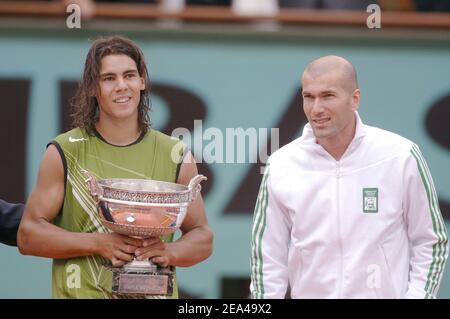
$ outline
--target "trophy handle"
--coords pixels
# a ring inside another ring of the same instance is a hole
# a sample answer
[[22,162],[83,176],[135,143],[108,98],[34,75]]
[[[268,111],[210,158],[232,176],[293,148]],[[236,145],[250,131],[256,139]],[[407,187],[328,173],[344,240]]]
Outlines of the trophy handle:
[[207,180],[207,177],[199,174],[200,175],[197,175],[191,179],[189,184],[188,187],[191,192],[190,200],[193,201],[194,201],[200,192],[201,191],[201,187],[200,183]]
[[84,169],[81,169],[81,173],[86,177],[85,182],[86,183],[88,188],[91,195],[95,200],[97,203],[100,194],[100,190],[98,186],[96,177],[90,172]]

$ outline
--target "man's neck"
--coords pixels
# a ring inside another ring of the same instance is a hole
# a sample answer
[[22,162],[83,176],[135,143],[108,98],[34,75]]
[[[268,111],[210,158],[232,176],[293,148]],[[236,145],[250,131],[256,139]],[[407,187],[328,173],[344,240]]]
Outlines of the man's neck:
[[332,138],[317,138],[317,143],[323,147],[336,161],[339,161],[342,157],[353,139],[355,135],[356,129],[356,116],[353,122],[352,122],[346,127],[336,136]]
[[109,143],[113,145],[121,146],[125,146],[131,144],[136,141],[141,133],[139,129],[137,121],[128,122],[120,122],[120,123],[108,121],[108,124],[103,121],[99,120],[96,124],[96,129],[99,134]]
[[321,145],[336,161],[339,161],[345,152],[347,148],[351,141],[345,142],[339,141],[333,142],[329,140],[323,141],[317,140],[317,143]]

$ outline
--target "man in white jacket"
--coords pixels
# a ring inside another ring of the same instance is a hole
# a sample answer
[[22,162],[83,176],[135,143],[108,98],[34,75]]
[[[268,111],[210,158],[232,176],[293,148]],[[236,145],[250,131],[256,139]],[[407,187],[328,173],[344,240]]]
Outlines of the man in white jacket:
[[360,96],[355,71],[351,63],[341,57],[327,56],[310,62],[302,77],[304,111],[309,122],[304,128],[302,136],[277,151],[270,157],[262,182],[255,209],[252,240],[251,275],[251,290],[253,298],[284,298],[289,289],[291,298],[435,298],[438,290],[449,251],[447,233],[430,173],[417,145],[399,135],[363,124],[357,112]]

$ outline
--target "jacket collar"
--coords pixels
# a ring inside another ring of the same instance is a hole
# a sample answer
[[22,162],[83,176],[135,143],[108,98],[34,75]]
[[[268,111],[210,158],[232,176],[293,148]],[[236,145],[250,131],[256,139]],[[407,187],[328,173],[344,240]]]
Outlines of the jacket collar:
[[[362,138],[366,135],[366,126],[362,121],[357,111],[355,111],[356,119],[356,125],[355,134],[349,146],[360,142]],[[316,142],[316,138],[312,129],[311,125],[308,123],[304,126],[302,135],[303,139],[304,142],[318,145]]]

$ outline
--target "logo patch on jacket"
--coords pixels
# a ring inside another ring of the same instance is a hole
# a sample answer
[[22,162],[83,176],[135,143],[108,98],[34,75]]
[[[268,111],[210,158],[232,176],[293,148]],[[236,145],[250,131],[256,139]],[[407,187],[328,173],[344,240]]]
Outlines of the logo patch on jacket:
[[378,213],[378,188],[363,188],[363,212],[366,213]]

